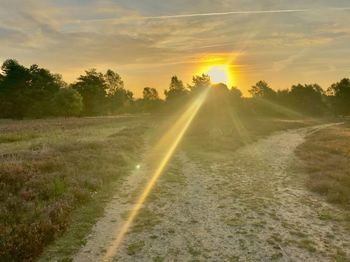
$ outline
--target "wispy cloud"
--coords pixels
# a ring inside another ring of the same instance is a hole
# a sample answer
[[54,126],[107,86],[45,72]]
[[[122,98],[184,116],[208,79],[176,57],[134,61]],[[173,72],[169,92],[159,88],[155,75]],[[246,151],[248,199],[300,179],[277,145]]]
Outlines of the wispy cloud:
[[[154,0],[133,1],[119,0],[84,1],[80,0],[61,1],[55,0],[40,1],[36,0],[1,0],[0,12],[0,60],[15,58],[27,65],[35,63],[61,73],[67,81],[72,82],[85,68],[96,67],[102,70],[112,68],[121,73],[127,84],[136,90],[144,85],[159,87],[167,87],[171,74],[176,74],[190,82],[192,73],[207,61],[203,59],[209,56],[221,60],[212,62],[234,64],[242,76],[237,85],[243,88],[260,79],[272,80],[277,79],[283,84],[286,78],[290,77],[291,81],[309,71],[321,72],[328,65],[333,65],[338,71],[331,72],[333,79],[343,74],[349,66],[350,16],[349,0],[328,0],[310,1],[266,0],[262,1],[250,0],[178,0],[174,1]],[[331,76],[320,72],[320,84]],[[298,52],[307,48],[307,52]]]

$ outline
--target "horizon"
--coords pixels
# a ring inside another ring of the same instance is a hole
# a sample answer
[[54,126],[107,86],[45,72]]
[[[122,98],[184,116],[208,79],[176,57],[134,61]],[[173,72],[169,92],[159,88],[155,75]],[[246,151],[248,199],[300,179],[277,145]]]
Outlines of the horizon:
[[315,83],[326,89],[333,83],[349,75],[349,69],[347,58],[350,54],[347,45],[350,39],[349,16],[349,8],[343,0],[334,1],[330,4],[325,1],[320,1],[316,4],[309,1],[281,2],[265,1],[259,4],[252,1],[223,0],[198,2],[180,1],[169,3],[148,0],[141,3],[131,3],[127,1],[87,1],[83,6],[81,1],[49,1],[43,4],[33,0],[18,4],[18,1],[5,0],[0,9],[2,26],[0,28],[1,39],[0,44],[1,49],[6,51],[0,57],[2,61],[12,57],[26,66],[36,64],[62,76],[64,81],[72,83],[86,70],[95,68],[99,71],[105,71],[109,68],[119,73],[124,81],[126,88],[134,92],[136,97],[141,97],[143,87],[149,86],[157,89],[161,95],[168,88],[171,76],[176,75],[186,83],[190,83],[193,75],[207,73],[214,67],[225,66],[228,87],[237,86],[246,96],[249,88],[260,80],[266,80],[274,90],[289,88],[294,84]]

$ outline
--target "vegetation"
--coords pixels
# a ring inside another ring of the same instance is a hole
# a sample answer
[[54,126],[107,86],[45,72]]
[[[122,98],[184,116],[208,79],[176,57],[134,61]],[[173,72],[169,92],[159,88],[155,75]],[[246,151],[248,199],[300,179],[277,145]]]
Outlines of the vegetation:
[[293,117],[298,117],[302,115],[319,117],[332,115],[343,116],[349,115],[350,111],[349,99],[350,95],[350,80],[346,78],[332,85],[325,91],[317,84],[294,85],[289,89],[275,91],[264,81],[260,81],[249,90],[252,98],[244,98],[238,88],[229,88],[223,84],[212,85],[209,76],[205,75],[194,76],[191,85],[186,86],[176,75],[172,77],[168,89],[164,91],[165,101],[161,100],[157,90],[151,87],[145,87],[143,91],[143,98],[135,99],[132,92],[125,88],[123,80],[119,74],[109,69],[104,73],[99,72],[95,69],[88,70],[78,77],[77,81],[69,85],[63,82],[60,75],[53,74],[48,70],[35,65],[26,68],[15,60],[8,59],[1,66],[3,72],[0,76],[0,118],[39,118],[51,116],[93,116],[128,112],[132,113],[139,112],[170,112],[182,105],[205,88],[212,86],[216,92],[224,93],[226,97],[230,97],[230,103],[234,103],[234,107],[239,114],[249,115]]
[[[96,117],[103,115],[113,115],[123,113],[157,113],[157,121],[173,121],[175,113],[181,113],[184,107],[205,90],[210,90],[206,99],[184,138],[184,144],[191,156],[191,149],[202,154],[231,152],[239,147],[278,130],[305,126],[315,122],[304,117],[347,116],[350,112],[350,79],[344,79],[332,85],[325,91],[317,84],[294,85],[289,89],[275,91],[266,81],[260,81],[249,90],[251,97],[244,97],[237,87],[228,88],[224,83],[212,84],[209,75],[193,76],[192,83],[186,86],[177,76],[172,76],[168,89],[164,91],[165,99],[161,99],[157,90],[151,87],[144,87],[142,98],[135,99],[132,92],[126,89],[120,75],[112,70],[101,73],[94,69],[88,70],[72,84],[63,83],[62,77],[34,64],[28,68],[13,60],[6,60],[1,67],[0,82],[0,118],[28,119],[18,122],[4,119],[0,124],[0,201],[0,261],[31,261],[40,254],[46,246],[63,234],[68,227],[73,227],[72,234],[68,236],[71,247],[68,251],[65,244],[59,251],[68,253],[80,246],[81,240],[103,209],[99,201],[108,199],[112,194],[111,185],[120,179],[134,167],[137,159],[143,149],[146,117]],[[329,201],[348,206],[350,201],[349,156],[350,128],[348,124],[315,133],[299,148],[298,153],[305,161],[310,177],[308,185],[312,190],[324,194]],[[134,231],[157,224],[156,214],[144,211],[143,216],[147,224],[135,223]],[[145,244],[139,242],[128,247],[128,253],[134,254],[140,251]],[[92,118],[81,118],[34,120],[30,118],[95,116]],[[181,182],[181,176],[168,176],[169,181]],[[309,242],[302,242],[303,247],[313,248]],[[195,255],[197,251],[193,249],[191,253]]]
[[[101,199],[100,192],[107,191],[111,196],[113,191],[107,190],[112,182],[120,179],[134,167],[142,148],[145,126],[140,125],[140,119],[127,118],[123,119],[102,119],[60,120],[55,122],[48,120],[42,121],[6,122],[0,125],[2,147],[0,165],[0,261],[29,261],[42,252],[43,248],[64,232],[71,223],[71,216],[77,208],[84,207],[86,211],[89,205],[96,206],[95,199]],[[90,222],[99,213],[87,211]],[[26,133],[19,133],[18,130],[26,130]],[[103,209],[103,205],[99,204],[99,209]]]
[[53,101],[54,107],[57,111],[57,115],[62,115],[66,117],[75,116],[79,116],[82,110],[82,98],[78,91],[73,90],[75,89],[65,88],[61,88],[54,97]]
[[310,174],[307,185],[313,191],[325,196],[329,202],[340,204],[347,209],[350,207],[350,164],[349,160],[350,156],[350,123],[321,130],[307,137],[306,142],[299,147],[297,152],[303,161],[308,172]]

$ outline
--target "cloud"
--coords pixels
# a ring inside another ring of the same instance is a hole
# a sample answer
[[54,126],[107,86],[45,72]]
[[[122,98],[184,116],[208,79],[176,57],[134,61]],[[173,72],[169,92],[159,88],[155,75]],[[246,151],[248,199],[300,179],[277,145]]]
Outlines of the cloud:
[[[2,51],[0,59],[12,57],[26,64],[37,63],[69,77],[68,81],[72,81],[78,74],[91,67],[104,68],[109,67],[126,72],[127,76],[137,75],[147,71],[146,79],[154,79],[159,82],[167,80],[174,73],[191,74],[195,67],[204,62],[203,58],[208,56],[217,58],[222,62],[235,64],[250,79],[255,71],[288,73],[286,68],[297,71],[297,65],[301,60],[305,61],[304,71],[308,67],[317,70],[321,62],[314,63],[308,62],[315,60],[315,56],[322,56],[322,63],[330,62],[335,68],[344,67],[344,59],[350,55],[348,45],[350,34],[348,27],[350,20],[346,5],[348,0],[335,0],[332,4],[343,7],[335,8],[329,7],[329,1],[321,0],[317,2],[301,0],[290,1],[222,0],[179,0],[175,1],[151,0],[138,1],[120,0],[116,1],[104,0],[98,1],[84,0],[50,0],[46,1],[28,0],[3,0],[0,10],[0,47]],[[312,50],[296,55],[303,49]],[[149,74],[156,70],[154,77]],[[224,10],[239,10],[229,12]]]
[[293,54],[286,58],[279,61],[273,63],[272,69],[276,72],[280,72],[285,69],[291,66],[294,62],[298,60],[307,54],[308,49],[305,48],[294,54]]

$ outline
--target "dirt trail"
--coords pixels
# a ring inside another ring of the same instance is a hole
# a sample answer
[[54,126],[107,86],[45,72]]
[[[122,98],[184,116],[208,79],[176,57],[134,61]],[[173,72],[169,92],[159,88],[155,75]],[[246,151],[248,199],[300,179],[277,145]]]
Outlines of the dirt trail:
[[[116,255],[114,261],[296,261],[330,261],[339,256],[349,256],[350,238],[348,230],[341,220],[342,215],[340,210],[326,203],[316,195],[306,191],[304,184],[306,176],[296,169],[297,161],[294,151],[308,133],[326,125],[281,132],[242,148],[232,154],[222,155],[214,160],[213,156],[187,156],[184,151],[177,154],[152,193]],[[98,261],[103,255],[113,237],[113,229],[125,219],[126,211],[131,210],[133,194],[126,194],[135,188],[134,184],[142,184],[140,171],[131,176],[128,186],[107,207],[105,216],[96,225],[87,243],[75,257],[75,261]]]

